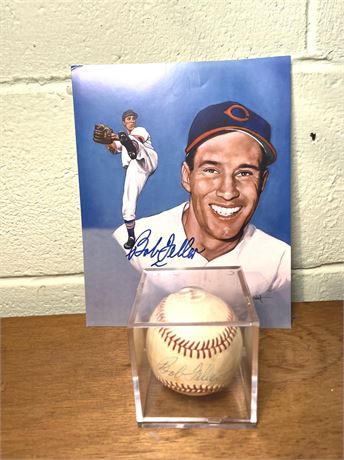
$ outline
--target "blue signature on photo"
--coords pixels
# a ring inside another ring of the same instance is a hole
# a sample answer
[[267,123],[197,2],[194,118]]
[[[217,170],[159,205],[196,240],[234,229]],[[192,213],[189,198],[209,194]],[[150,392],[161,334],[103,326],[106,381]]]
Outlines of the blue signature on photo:
[[150,267],[156,267],[160,268],[168,264],[167,259],[180,258],[193,259],[196,253],[201,254],[205,249],[200,250],[192,247],[195,241],[194,238],[187,239],[186,237],[178,249],[175,243],[176,238],[174,232],[170,235],[166,243],[163,242],[163,237],[159,237],[157,241],[150,244],[150,238],[152,233],[152,229],[147,229],[140,234],[136,241],[135,245],[128,253],[126,257],[130,260],[134,257],[148,257],[154,260]]

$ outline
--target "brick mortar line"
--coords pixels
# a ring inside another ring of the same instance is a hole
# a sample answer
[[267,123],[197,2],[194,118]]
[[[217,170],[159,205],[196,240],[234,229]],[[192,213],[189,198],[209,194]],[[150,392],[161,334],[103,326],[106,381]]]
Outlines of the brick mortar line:
[[316,265],[308,267],[294,267],[292,268],[292,272],[313,271],[319,272],[321,268],[330,268],[337,269],[341,272],[344,268],[344,262],[340,261],[338,262],[317,265]]
[[[37,85],[41,87],[47,86],[55,84],[71,84],[71,76],[66,76],[62,77],[54,76],[48,77],[41,76],[37,77],[19,77],[12,79],[4,80],[0,81],[0,88],[5,87],[12,87],[18,84],[31,85]],[[318,63],[316,64],[324,63],[326,66],[331,64],[334,66],[344,64],[344,61],[340,60],[330,60],[325,56],[316,55],[312,56],[298,56],[292,59],[293,64],[302,63]],[[251,59],[257,59],[261,57],[252,56]],[[166,62],[166,64],[175,64],[173,63]],[[241,59],[233,59],[232,61],[239,60]],[[178,62],[174,63],[178,65]]]
[[[306,49],[308,53],[312,56],[316,55],[316,22],[317,8],[317,4],[316,0],[307,0],[306,9],[306,32],[305,36],[306,44]],[[325,58],[326,60],[326,55]]]
[[310,8],[310,4],[311,0],[307,0],[305,6],[305,18],[304,16],[305,24],[304,44],[304,46],[306,51],[309,52],[309,29],[310,21],[309,16],[310,16],[309,12]]
[[[6,281],[13,282],[21,282],[40,281],[49,280],[50,282],[55,279],[57,280],[65,278],[70,279],[76,279],[84,277],[84,272],[68,274],[42,275],[39,275],[10,277],[0,277],[0,283],[6,284]],[[309,272],[314,271],[319,272],[321,268],[327,268],[338,269],[338,271],[342,271],[344,268],[344,262],[337,262],[333,263],[325,264],[315,266],[307,267],[296,267],[292,268],[292,273],[301,272]]]
[[20,279],[35,278],[43,278],[62,277],[68,277],[79,276],[84,275],[84,272],[75,272],[73,273],[67,273],[47,274],[28,275],[8,276],[0,276],[0,279],[15,279],[22,278]]
[[66,283],[83,284],[84,282],[84,273],[67,274],[43,275],[24,276],[10,277],[0,277],[0,286],[6,287],[11,286],[13,287],[23,285],[31,286],[36,285],[38,286],[45,283],[50,285],[54,285],[54,282],[60,281],[65,281]]

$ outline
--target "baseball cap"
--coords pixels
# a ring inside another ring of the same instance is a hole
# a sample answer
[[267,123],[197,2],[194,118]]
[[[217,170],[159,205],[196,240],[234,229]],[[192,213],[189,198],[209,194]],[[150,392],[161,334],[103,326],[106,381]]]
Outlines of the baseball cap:
[[138,114],[131,109],[129,109],[124,112],[123,111],[122,118],[123,122],[125,118],[129,116],[135,116],[133,117],[138,118]]
[[235,101],[227,101],[217,104],[208,106],[200,111],[194,119],[190,128],[188,138],[188,144],[185,150],[186,155],[193,151],[209,138],[232,131],[241,131],[253,137],[262,147],[266,158],[267,164],[271,164],[276,160],[277,156],[276,150],[270,141],[271,137],[271,126],[267,121],[247,107]]

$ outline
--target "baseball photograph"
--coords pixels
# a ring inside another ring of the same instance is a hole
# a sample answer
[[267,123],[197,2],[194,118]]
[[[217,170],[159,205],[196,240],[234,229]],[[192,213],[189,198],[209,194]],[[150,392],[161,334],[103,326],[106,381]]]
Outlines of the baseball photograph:
[[83,235],[87,318],[87,325],[126,325],[142,271],[146,268],[177,268],[242,266],[262,327],[290,327],[290,243],[290,57],[230,61],[127,65],[76,65],[72,67],[72,77]]

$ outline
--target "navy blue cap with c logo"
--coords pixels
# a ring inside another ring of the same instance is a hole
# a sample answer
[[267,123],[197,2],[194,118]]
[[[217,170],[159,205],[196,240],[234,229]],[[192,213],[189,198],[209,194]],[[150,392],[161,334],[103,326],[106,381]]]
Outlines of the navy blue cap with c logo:
[[124,112],[123,111],[122,118],[123,122],[125,118],[129,116],[134,116],[135,120],[136,119],[138,118],[138,114],[131,109],[129,109]]
[[268,164],[273,163],[276,159],[277,155],[274,146],[270,143],[271,135],[271,129],[270,124],[259,115],[238,102],[230,101],[225,102],[209,106],[200,111],[196,116],[190,128],[188,139],[188,144],[185,150],[187,155],[196,149],[204,142],[212,137],[232,131],[240,131],[252,136],[262,147]]

